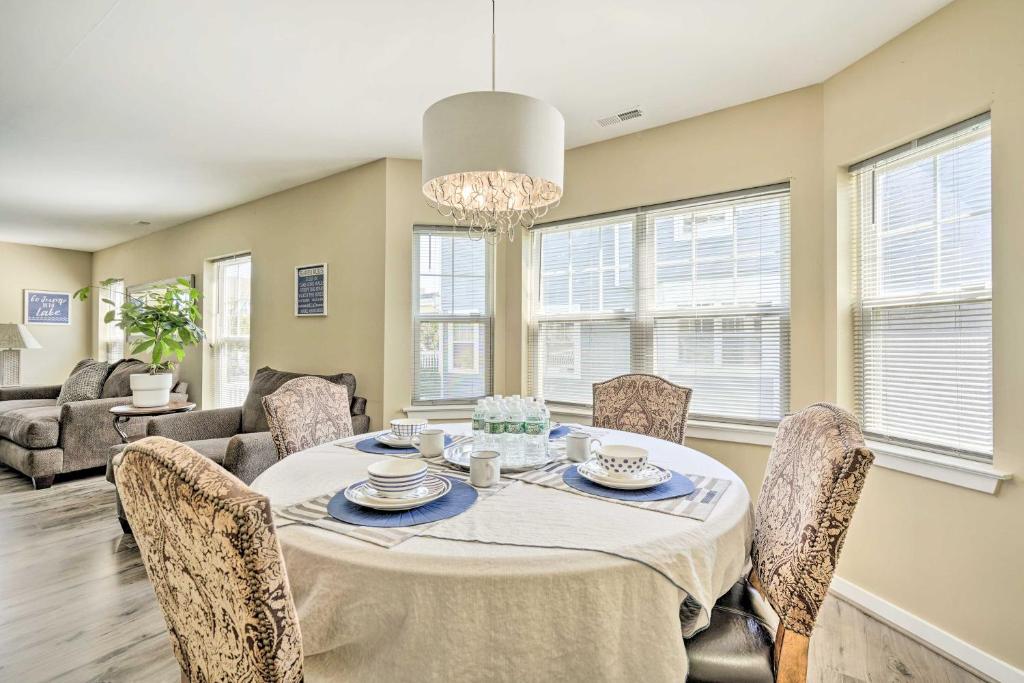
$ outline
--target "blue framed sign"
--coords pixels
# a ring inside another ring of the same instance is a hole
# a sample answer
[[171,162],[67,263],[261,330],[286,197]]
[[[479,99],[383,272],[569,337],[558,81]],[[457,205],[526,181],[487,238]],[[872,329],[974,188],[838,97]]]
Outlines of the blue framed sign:
[[24,323],[39,325],[71,325],[71,294],[67,292],[57,292],[38,290],[26,290],[24,292]]
[[299,317],[320,316],[327,316],[327,281],[328,263],[322,263],[300,266],[295,268],[295,315]]

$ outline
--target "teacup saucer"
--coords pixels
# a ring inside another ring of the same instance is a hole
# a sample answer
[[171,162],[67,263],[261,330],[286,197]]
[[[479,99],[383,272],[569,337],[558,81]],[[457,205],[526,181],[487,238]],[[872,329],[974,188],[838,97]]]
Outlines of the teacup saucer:
[[635,490],[653,487],[666,482],[672,478],[672,472],[666,469],[650,463],[640,472],[629,475],[613,475],[600,465],[595,457],[577,466],[577,470],[581,476],[590,481],[605,487],[623,490]]
[[396,498],[381,497],[371,486],[368,480],[361,481],[351,485],[345,489],[344,495],[347,500],[361,506],[384,511],[399,511],[412,509],[440,499],[450,491],[452,487],[451,483],[448,479],[428,473],[421,486],[402,497]]

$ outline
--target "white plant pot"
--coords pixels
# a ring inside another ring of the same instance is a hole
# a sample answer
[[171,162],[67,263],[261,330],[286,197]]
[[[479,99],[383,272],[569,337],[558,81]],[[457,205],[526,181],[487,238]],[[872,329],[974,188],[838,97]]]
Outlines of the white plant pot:
[[155,407],[167,405],[170,400],[170,392],[172,385],[173,377],[171,373],[154,374],[143,373],[130,375],[130,387],[133,393],[132,398],[132,404],[136,407]]

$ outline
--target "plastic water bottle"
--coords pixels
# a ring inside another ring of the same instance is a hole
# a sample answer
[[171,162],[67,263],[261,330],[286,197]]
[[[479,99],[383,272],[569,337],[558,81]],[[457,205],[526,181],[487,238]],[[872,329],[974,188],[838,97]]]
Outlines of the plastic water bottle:
[[487,411],[485,398],[477,401],[472,418],[473,450],[486,450],[485,446],[486,438],[486,423]]
[[503,456],[503,463],[521,463],[523,458],[523,445],[525,429],[525,416],[523,410],[522,402],[514,396],[507,401],[508,407],[505,424],[505,452]]
[[543,420],[543,436],[546,444],[550,436],[551,428],[551,413],[550,411],[542,399],[538,401]]
[[496,450],[501,454],[503,450],[504,417],[501,405],[498,400],[493,400],[489,404],[485,421],[485,426],[487,450]]
[[534,463],[541,462],[547,458],[547,438],[545,434],[544,416],[541,405],[537,403],[535,399],[529,398],[527,402],[525,413],[524,457],[527,462]]

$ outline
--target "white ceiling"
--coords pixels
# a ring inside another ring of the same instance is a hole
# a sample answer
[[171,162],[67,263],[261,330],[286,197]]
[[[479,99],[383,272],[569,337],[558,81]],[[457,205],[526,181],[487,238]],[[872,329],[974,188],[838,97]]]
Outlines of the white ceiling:
[[[421,112],[435,100],[456,92],[489,88],[490,4],[485,0],[74,0],[0,0],[0,240],[93,251],[385,156],[418,158]],[[498,88],[526,93],[552,102],[565,116],[568,147],[574,147],[820,82],[946,4],[949,0],[637,0],[602,3],[592,0],[498,0]],[[594,120],[637,104],[647,112],[642,120],[600,129]]]

